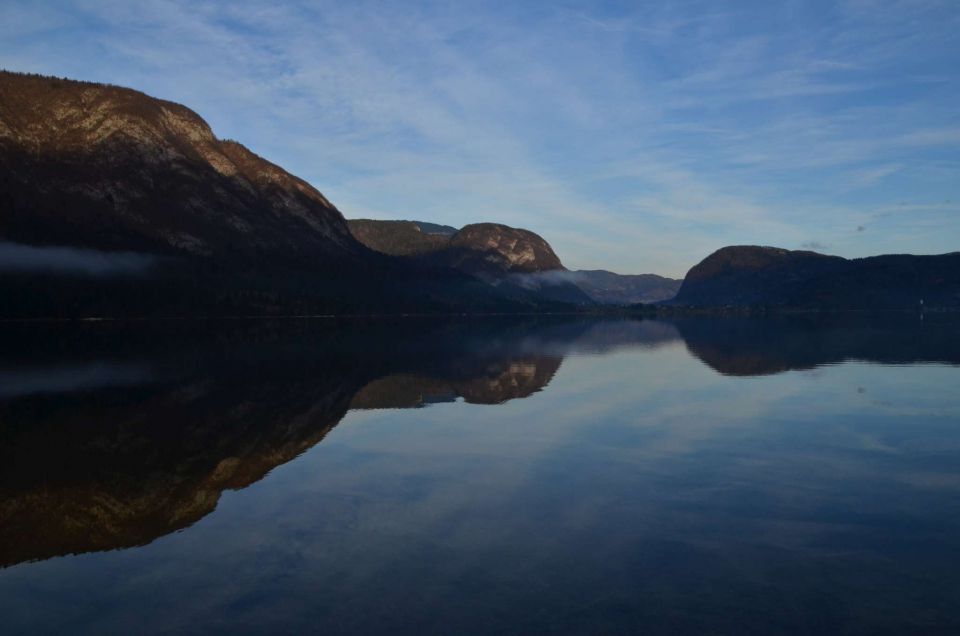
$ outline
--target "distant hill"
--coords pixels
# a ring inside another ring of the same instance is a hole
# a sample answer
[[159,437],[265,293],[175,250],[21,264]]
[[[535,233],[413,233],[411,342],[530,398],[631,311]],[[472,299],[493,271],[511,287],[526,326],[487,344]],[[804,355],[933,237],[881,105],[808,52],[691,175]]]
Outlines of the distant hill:
[[730,246],[716,251],[690,270],[674,299],[669,304],[689,306],[758,306],[805,309],[906,309],[919,307],[922,300],[926,307],[960,307],[960,252],[934,256],[886,255],[851,260],[807,251],[792,251],[778,248],[754,246]]
[[428,231],[423,227],[442,228],[448,227],[412,221],[354,219],[347,221],[350,230],[356,239],[368,247],[382,253],[397,256],[411,256],[435,252],[447,246],[450,236],[457,232],[457,228],[449,228],[449,232]]
[[627,305],[642,303],[653,303],[670,299],[676,295],[682,281],[651,274],[624,275],[602,270],[576,270],[573,282],[597,302],[604,304]]
[[436,265],[458,269],[488,280],[511,279],[520,285],[535,286],[539,290],[581,304],[597,303],[611,305],[626,305],[655,302],[672,298],[682,282],[652,274],[623,275],[603,270],[567,270],[547,241],[531,231],[492,223],[480,223],[468,225],[461,229],[414,220],[384,220],[354,219],[347,222],[355,237],[371,249],[391,255],[416,257]]
[[550,245],[539,235],[531,231],[494,223],[481,223],[471,224],[459,229],[418,221],[398,221],[359,219],[347,221],[355,237],[369,248],[385,254],[408,257],[422,265],[437,268],[447,268],[474,276],[497,287],[500,291],[508,295],[533,293],[551,300],[581,305],[593,304],[593,300],[563,275],[568,272]]
[[537,234],[531,231],[494,223],[476,223],[465,226],[450,238],[449,248],[445,253],[455,267],[480,274],[504,272],[525,274],[565,269],[557,255],[547,241]]
[[348,221],[349,227],[355,237],[369,248],[386,254],[402,256],[429,256],[432,261],[474,273],[497,276],[507,273],[528,273],[564,269],[558,256],[544,239],[532,231],[494,223],[479,223],[467,225],[461,229],[419,221],[354,219]]

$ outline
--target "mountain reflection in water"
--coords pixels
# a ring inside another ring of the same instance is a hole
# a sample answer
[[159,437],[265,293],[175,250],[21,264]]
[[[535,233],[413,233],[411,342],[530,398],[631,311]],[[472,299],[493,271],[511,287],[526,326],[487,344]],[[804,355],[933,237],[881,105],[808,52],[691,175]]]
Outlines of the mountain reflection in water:
[[[621,346],[653,346],[678,338],[671,326],[651,322],[531,321],[436,322],[428,319],[357,323],[289,323],[217,324],[218,331],[197,330],[195,325],[152,325],[144,331],[134,325],[52,325],[30,328],[28,334],[7,333],[8,368],[21,370],[3,372],[6,400],[0,404],[1,439],[0,458],[0,566],[66,554],[137,546],[189,525],[213,511],[223,490],[244,488],[321,441],[350,409],[412,408],[459,398],[474,404],[496,404],[530,395],[546,387],[566,355],[580,351],[602,351]],[[91,365],[77,362],[90,355],[108,356],[106,361]],[[62,379],[68,369],[78,370],[75,385]]]
[[[246,488],[322,441],[350,410],[408,409],[459,401],[480,405],[500,405],[545,391],[568,357],[682,347],[715,372],[731,376],[759,376],[855,361],[891,364],[933,363],[960,364],[960,334],[956,322],[940,317],[895,316],[876,318],[829,317],[688,319],[672,321],[557,318],[449,320],[417,319],[338,321],[213,322],[201,328],[196,323],[27,325],[10,326],[0,340],[0,568],[67,555],[141,546],[194,524],[214,511],[224,491]],[[633,554],[635,568],[667,567]],[[670,391],[671,378],[665,375],[664,391]]]

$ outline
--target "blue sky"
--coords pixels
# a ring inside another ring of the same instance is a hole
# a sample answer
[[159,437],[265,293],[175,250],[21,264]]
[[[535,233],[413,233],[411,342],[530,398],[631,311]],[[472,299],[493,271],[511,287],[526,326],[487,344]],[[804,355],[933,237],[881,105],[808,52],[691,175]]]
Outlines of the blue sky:
[[811,249],[851,257],[893,252],[936,253],[960,250],[960,4],[954,0],[703,2],[292,2],[101,1],[53,2],[6,0],[0,6],[0,67],[125,85],[190,106],[209,122],[218,136],[235,139],[315,185],[349,217],[410,218],[457,225],[489,220],[532,229],[549,240],[568,267],[680,275],[712,250],[728,244],[760,244]]

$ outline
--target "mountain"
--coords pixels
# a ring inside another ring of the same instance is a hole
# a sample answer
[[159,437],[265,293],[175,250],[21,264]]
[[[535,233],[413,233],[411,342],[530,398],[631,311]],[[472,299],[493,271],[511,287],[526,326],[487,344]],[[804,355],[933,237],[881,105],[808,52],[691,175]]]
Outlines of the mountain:
[[573,282],[598,303],[614,305],[628,305],[640,303],[648,304],[671,299],[676,295],[682,281],[653,274],[625,275],[603,270],[575,270]]
[[960,307],[960,252],[934,256],[886,255],[856,259],[848,259],[806,251],[792,251],[778,248],[754,246],[730,246],[716,251],[689,271],[676,296],[668,304],[688,306],[717,306],[813,309],[911,309],[919,307],[922,301],[925,307]]
[[548,242],[532,231],[494,223],[479,223],[467,225],[460,229],[417,221],[393,221],[358,219],[347,221],[355,237],[369,248],[384,254],[406,257],[423,266],[456,270],[470,275],[497,287],[503,294],[523,296],[533,293],[540,297],[560,302],[582,305],[593,304],[593,300],[568,278],[568,272]]
[[425,262],[411,262],[371,250],[355,239],[340,211],[312,186],[233,141],[218,139],[204,120],[184,106],[121,87],[0,71],[0,296],[4,297],[0,317],[45,317],[237,314],[469,311],[534,311],[558,306],[534,293],[505,293],[461,271]]
[[3,167],[3,239],[31,245],[70,245],[103,250],[135,250],[157,255],[194,255],[234,260],[253,259],[305,264],[317,269],[362,261],[367,253],[351,234],[341,213],[316,189],[235,142],[217,139],[206,122],[186,107],[125,88],[4,72],[0,74],[0,163]]
[[356,219],[347,222],[355,237],[366,246],[381,253],[398,256],[420,256],[431,262],[483,276],[500,277],[509,273],[529,273],[564,269],[561,261],[546,240],[531,231],[494,223],[479,223],[467,225],[460,229],[417,221],[404,221]]
[[526,274],[561,270],[565,269],[552,247],[539,235],[531,231],[494,223],[478,223],[465,226],[450,238],[450,243],[446,255],[454,267],[479,274],[519,273]]
[[440,266],[454,268],[488,280],[512,279],[522,286],[534,286],[538,290],[578,304],[629,305],[639,303],[651,303],[673,298],[682,281],[650,274],[623,275],[603,270],[567,270],[547,241],[531,231],[492,223],[470,224],[459,230],[450,226],[417,221],[354,219],[347,222],[356,239],[368,247],[388,255],[415,257]]

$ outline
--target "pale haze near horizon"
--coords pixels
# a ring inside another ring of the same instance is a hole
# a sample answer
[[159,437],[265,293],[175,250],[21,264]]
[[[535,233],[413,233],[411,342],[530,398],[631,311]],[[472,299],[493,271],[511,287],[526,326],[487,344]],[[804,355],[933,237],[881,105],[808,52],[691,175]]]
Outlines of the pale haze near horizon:
[[315,185],[349,218],[417,219],[454,226],[488,220],[531,229],[549,240],[567,267],[682,276],[688,268],[724,244],[761,244],[857,257],[890,252],[939,253],[960,250],[960,3],[932,1],[593,3],[402,3],[136,2],[7,2],[0,6],[0,68],[113,83],[182,103],[200,114],[221,138],[232,138]]

